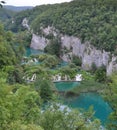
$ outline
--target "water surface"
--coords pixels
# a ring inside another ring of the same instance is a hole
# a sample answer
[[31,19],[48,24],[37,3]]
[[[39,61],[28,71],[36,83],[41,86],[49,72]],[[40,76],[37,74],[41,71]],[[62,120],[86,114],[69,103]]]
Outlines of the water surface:
[[69,82],[65,81],[67,82],[57,82],[55,83],[56,87],[58,90],[59,91],[66,91],[78,86],[79,84],[79,82]]
[[31,48],[27,47],[26,48],[26,54],[24,54],[28,57],[31,55],[43,54],[44,52],[40,50],[35,50]]
[[[62,98],[62,101],[63,99],[65,105],[67,105],[72,108],[82,108],[86,110],[89,110],[87,109],[91,106],[93,106],[95,114],[93,115],[97,118],[101,120],[102,124],[106,123],[106,122],[108,119],[109,114],[113,111],[112,110],[108,103],[105,101],[104,100],[99,94],[95,93],[81,93],[79,96],[66,98]],[[75,87],[78,87],[79,83],[80,82],[59,82],[55,83],[56,87],[58,90],[59,91],[67,91]]]
[[103,124],[106,122],[109,115],[112,111],[112,110],[108,103],[104,101],[104,100],[99,94],[95,93],[81,93],[80,96],[77,97],[64,99],[65,103],[66,104],[71,107],[74,108],[82,108],[86,110],[88,110],[89,107],[92,106],[94,107],[94,112],[95,112],[94,116],[100,119]]

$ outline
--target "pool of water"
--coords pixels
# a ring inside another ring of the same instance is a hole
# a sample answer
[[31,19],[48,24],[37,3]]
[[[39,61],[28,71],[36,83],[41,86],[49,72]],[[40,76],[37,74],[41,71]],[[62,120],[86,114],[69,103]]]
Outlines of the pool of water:
[[27,47],[26,48],[26,54],[24,54],[28,57],[31,55],[43,54],[44,52],[40,50],[35,50],[31,48]]
[[87,109],[91,106],[93,106],[95,114],[93,115],[96,117],[101,120],[102,124],[106,123],[107,120],[109,115],[112,111],[112,110],[108,103],[104,101],[104,100],[99,94],[95,93],[81,93],[80,96],[77,97],[64,99],[66,105],[70,106],[68,107],[77,108],[82,108],[86,110],[89,110]]
[[[95,93],[82,93],[78,96],[69,98],[68,97],[66,98],[62,98],[63,101],[65,105],[67,105],[72,108],[82,108],[86,110],[89,110],[87,109],[91,106],[93,106],[95,114],[93,115],[97,118],[100,119],[103,125],[105,124],[108,119],[109,114],[113,111],[112,110],[108,103],[104,101],[104,100],[99,94]],[[66,91],[71,89],[75,87],[78,87],[79,83],[80,82],[58,82],[56,83],[55,84],[55,85],[59,92],[60,91]]]
[[66,91],[78,86],[79,84],[79,82],[56,82],[55,85],[59,92],[60,91]]

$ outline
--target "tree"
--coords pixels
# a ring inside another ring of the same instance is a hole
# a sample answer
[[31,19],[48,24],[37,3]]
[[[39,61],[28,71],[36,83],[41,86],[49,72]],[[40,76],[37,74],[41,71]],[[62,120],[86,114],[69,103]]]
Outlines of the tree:
[[117,120],[117,74],[116,73],[114,74],[110,77],[110,82],[108,84],[108,88],[107,86],[104,92],[104,96],[105,98],[109,103],[113,111],[110,115],[109,117],[110,121],[108,122],[108,126],[107,124],[109,130],[116,130],[117,128],[117,122],[116,124]]
[[103,66],[99,68],[98,68],[95,73],[95,80],[99,82],[105,82],[107,78],[106,75],[106,68],[107,67]]
[[58,58],[60,55],[61,43],[60,42],[58,36],[57,38],[53,38],[51,41],[51,43],[46,46],[44,50],[46,52],[52,55],[56,55]]
[[45,79],[43,80],[36,81],[35,86],[35,88],[38,92],[40,96],[44,102],[50,101],[52,98],[53,93],[52,90],[53,86],[52,82],[51,82],[48,80]]
[[100,125],[100,121],[96,119],[92,119],[93,113],[92,108],[91,108],[85,113],[81,113],[80,111],[76,110],[71,110],[67,107],[60,105],[62,104],[55,104],[57,103],[53,104],[48,108],[41,114],[41,119],[39,121],[40,125],[46,130],[99,130]]
[[[0,110],[0,115],[1,113],[0,120],[0,128],[1,130],[6,129],[12,130],[16,128],[16,125],[17,125],[18,130],[19,130],[20,127],[27,127],[27,128],[32,126],[33,127],[37,125],[36,122],[38,120],[40,112],[40,109],[38,104],[41,102],[38,93],[36,91],[32,90],[32,88],[28,86],[20,85],[11,86],[7,84],[6,85],[6,80],[0,75]],[[19,129],[18,127],[19,125]],[[14,126],[15,128],[13,128]]]
[[73,63],[77,66],[81,66],[82,64],[82,59],[77,56],[73,55],[72,60]]
[[16,56],[11,45],[12,36],[10,32],[7,33],[4,29],[4,28],[2,24],[0,24],[0,68],[2,68],[6,66],[15,64],[16,62]]
[[[23,69],[20,66],[15,66],[15,67],[14,66],[9,67],[9,70],[7,69],[8,76],[7,76],[7,81],[9,84],[15,84],[15,83],[19,83],[22,84],[24,82],[22,77],[23,77]],[[7,67],[8,68],[8,67]]]

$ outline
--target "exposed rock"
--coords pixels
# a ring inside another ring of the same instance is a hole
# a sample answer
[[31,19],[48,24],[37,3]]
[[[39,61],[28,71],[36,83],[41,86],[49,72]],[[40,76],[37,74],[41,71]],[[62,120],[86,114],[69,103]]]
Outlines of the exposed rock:
[[[59,35],[60,39],[61,37],[61,42],[63,53],[61,56],[61,57],[64,61],[68,61],[68,63],[71,59],[72,55],[78,56],[82,61],[82,68],[86,70],[90,70],[92,66],[92,64],[94,64],[98,67],[101,67],[102,65],[106,66],[107,71],[107,75],[110,75],[112,72],[117,71],[117,65],[116,60],[117,62],[117,57],[111,56],[112,55],[108,52],[103,51],[99,50],[98,50],[93,46],[89,43],[88,42],[84,43],[81,43],[80,39],[76,37],[72,36],[63,35],[58,33],[59,32],[54,29],[56,28],[50,27],[43,29],[43,33],[47,36],[48,35],[51,33],[55,36]],[[39,36],[35,34],[34,33],[32,39],[31,44],[31,48],[36,49],[44,50],[45,46],[46,47],[48,43],[49,45],[49,40],[43,37]],[[64,52],[64,49],[68,50],[66,51],[68,52]]]
[[33,34],[30,47],[37,50],[44,50],[44,49],[47,45],[49,42],[50,41],[45,38],[35,34]]
[[81,44],[81,43],[80,39],[72,36],[71,37],[67,36],[63,36],[61,41],[62,43],[62,47],[66,47],[68,49],[72,48],[72,54],[81,58],[82,60],[82,68],[87,70],[91,69],[93,63],[98,67],[102,66],[103,65],[107,66],[109,61],[109,53],[104,51],[102,52],[99,50],[95,50],[97,49],[88,43]]
[[117,71],[117,57],[113,56],[112,55],[112,59],[107,66],[107,75],[111,75],[113,73]]
[[26,30],[27,28],[29,32],[30,30],[30,26],[29,26],[27,18],[24,18],[22,22],[22,26],[26,28]]
[[48,26],[47,28],[41,28],[42,31],[46,36],[50,34],[54,34],[53,35],[55,38],[58,34],[59,33],[58,30],[57,30],[53,27]]

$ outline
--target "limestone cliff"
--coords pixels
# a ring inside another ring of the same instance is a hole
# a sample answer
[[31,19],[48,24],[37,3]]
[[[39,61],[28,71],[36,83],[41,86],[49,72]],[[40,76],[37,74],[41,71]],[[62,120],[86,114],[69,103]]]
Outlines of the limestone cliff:
[[[67,49],[67,52],[63,53],[61,57],[64,61],[70,61],[72,57],[72,55],[78,56],[82,61],[82,68],[86,70],[90,70],[92,66],[92,64],[94,64],[98,67],[105,65],[107,70],[107,75],[109,75],[113,72],[117,70],[117,65],[116,60],[117,62],[117,57],[116,57],[112,55],[108,52],[103,51],[99,50],[98,50],[93,46],[89,43],[88,42],[84,43],[81,43],[80,39],[76,37],[64,35],[61,34],[57,31],[53,30],[53,28],[49,27],[45,29],[43,29],[44,36],[45,35],[47,36],[49,33],[53,33],[54,37],[55,36],[59,35],[61,42],[62,48],[60,49]],[[45,48],[48,43],[49,45],[49,39],[43,37],[35,34],[34,33],[32,39],[31,43],[31,47],[35,49],[38,49],[43,50]]]
[[40,49],[38,50],[44,50],[44,49],[47,45],[49,42],[50,41],[45,38],[41,36],[34,34],[33,33],[30,47],[34,49],[38,49],[36,50]]

